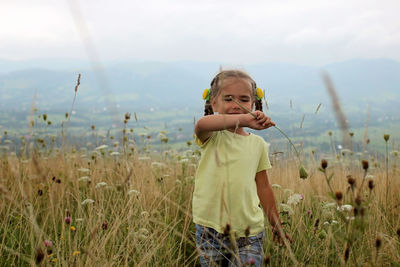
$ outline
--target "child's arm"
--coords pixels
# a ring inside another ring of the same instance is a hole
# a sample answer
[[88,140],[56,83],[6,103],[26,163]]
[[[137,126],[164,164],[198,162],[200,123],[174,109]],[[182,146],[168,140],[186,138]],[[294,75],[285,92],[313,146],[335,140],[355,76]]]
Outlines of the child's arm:
[[245,114],[231,114],[211,115],[205,116],[198,120],[195,126],[194,130],[197,137],[203,142],[211,136],[213,131],[219,131],[232,128],[239,127],[248,127],[257,130],[262,130],[270,127],[276,124],[272,120],[261,111],[256,111],[252,113],[255,117],[249,113]]
[[282,238],[287,237],[290,241],[290,237],[284,234],[283,231],[280,220],[276,205],[275,200],[274,194],[271,186],[269,182],[266,170],[264,170],[257,173],[255,179],[257,187],[257,192],[260,202],[269,221],[272,227],[274,234],[278,236],[279,241],[282,241]]

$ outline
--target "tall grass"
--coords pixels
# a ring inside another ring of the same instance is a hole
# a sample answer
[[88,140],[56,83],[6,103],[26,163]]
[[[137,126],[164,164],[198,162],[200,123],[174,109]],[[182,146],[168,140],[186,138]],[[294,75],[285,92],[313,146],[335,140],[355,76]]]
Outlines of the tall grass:
[[[41,265],[108,265],[127,266],[138,265],[191,266],[198,263],[194,240],[194,227],[191,221],[191,201],[196,165],[199,159],[197,150],[177,151],[164,149],[162,153],[139,153],[137,148],[131,153],[122,154],[123,148],[113,148],[114,153],[110,155],[110,148],[101,147],[85,151],[53,152],[49,155],[33,149],[29,157],[18,157],[10,152],[2,154],[0,174],[1,203],[0,208],[0,266]],[[328,166],[324,171],[331,177],[330,186],[334,192],[342,191],[343,197],[340,201],[330,192],[324,172],[315,171],[312,177],[306,180],[299,179],[295,158],[279,158],[280,154],[272,157],[273,167],[269,173],[285,230],[292,236],[291,250],[298,263],[305,265],[358,265],[376,266],[400,263],[400,197],[397,191],[400,185],[400,176],[392,166],[399,163],[397,156],[392,155],[390,168],[387,173],[385,158],[369,158],[370,165],[366,174],[360,161],[350,154],[343,153],[336,159],[328,160]],[[286,248],[272,242],[269,225],[266,225],[265,256],[271,266],[291,266],[292,261]],[[357,206],[354,194],[362,184],[361,202],[357,215],[354,210]],[[311,159],[309,169],[318,170],[319,159]],[[356,187],[352,189],[348,181],[348,174],[354,178]],[[295,194],[303,195],[304,199],[293,201]],[[353,205],[349,210],[339,210],[345,204]],[[386,181],[387,174],[391,182],[386,194]],[[369,189],[370,179],[374,188]]]

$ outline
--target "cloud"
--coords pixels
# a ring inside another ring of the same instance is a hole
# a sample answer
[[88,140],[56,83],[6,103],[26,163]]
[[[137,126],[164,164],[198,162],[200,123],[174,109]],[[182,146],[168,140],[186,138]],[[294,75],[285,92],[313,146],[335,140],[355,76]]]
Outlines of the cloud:
[[13,59],[35,57],[86,57],[85,51],[68,3],[77,3],[84,23],[81,27],[87,27],[93,42],[101,58],[106,59],[179,60],[201,60],[235,62],[286,61],[298,63],[322,64],[330,61],[357,57],[389,57],[400,61],[400,51],[394,47],[400,44],[399,20],[396,12],[400,6],[399,1],[319,1],[315,0],[295,1],[261,1],[257,0],[247,3],[238,0],[230,1],[189,1],[175,0],[167,1],[155,0],[143,1],[69,0],[65,2],[44,0],[32,2],[27,0],[7,1],[0,3],[0,23],[9,27],[0,27],[0,57]]

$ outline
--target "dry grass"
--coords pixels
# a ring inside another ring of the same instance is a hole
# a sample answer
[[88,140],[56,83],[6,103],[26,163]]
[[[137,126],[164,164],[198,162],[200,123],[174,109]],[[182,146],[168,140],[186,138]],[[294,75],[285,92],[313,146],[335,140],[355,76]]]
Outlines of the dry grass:
[[[9,153],[1,157],[0,181],[1,203],[0,249],[2,266],[21,265],[34,265],[36,260],[42,264],[90,266],[107,265],[125,266],[140,265],[190,266],[196,264],[197,258],[194,242],[194,229],[191,219],[191,198],[198,153],[192,150],[184,152],[168,151],[159,154],[141,155],[136,153],[116,156],[110,156],[107,148],[99,153],[85,152],[70,152],[63,155],[55,152],[46,157],[36,153],[27,158],[19,158]],[[393,163],[400,163],[397,157],[391,158],[389,200],[386,206],[385,164],[378,159],[371,163],[367,174],[372,174],[375,187],[370,191],[367,182],[363,183],[361,204],[357,206],[346,177],[351,174],[356,180],[356,189],[362,184],[364,173],[359,160],[350,154],[328,162],[327,174],[335,173],[330,183],[333,190],[343,192],[342,204],[350,204],[360,210],[354,215],[354,210],[340,212],[334,207],[328,209],[326,203],[336,203],[329,193],[329,189],[323,173],[318,171],[319,159],[310,159],[308,168],[312,173],[312,178],[305,180],[299,179],[295,159],[270,158],[275,166],[269,171],[270,182],[281,186],[274,186],[277,201],[285,228],[294,239],[291,247],[296,260],[303,265],[345,265],[345,247],[350,245],[348,264],[369,266],[393,264],[400,261],[400,241],[396,232],[400,227],[400,198],[397,191],[400,185],[399,173],[393,168]],[[286,249],[273,243],[271,233],[267,230],[265,253],[270,259],[270,264],[276,266],[293,265],[289,253]],[[294,213],[288,213],[280,203],[288,204],[288,200],[295,192],[305,196],[298,204],[289,204]],[[52,247],[45,247],[44,240],[52,241]],[[83,181],[78,180],[87,175],[92,182]],[[381,240],[381,246],[377,249],[375,245],[377,238]],[[64,219],[69,214],[72,220],[68,225]],[[94,203],[82,204],[86,199],[92,199]]]

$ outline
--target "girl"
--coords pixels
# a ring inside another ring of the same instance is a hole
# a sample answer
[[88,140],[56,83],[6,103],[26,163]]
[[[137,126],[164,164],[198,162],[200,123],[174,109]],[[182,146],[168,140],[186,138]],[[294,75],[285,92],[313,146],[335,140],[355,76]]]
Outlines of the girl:
[[[196,229],[196,245],[199,252],[201,265],[206,266],[217,264],[241,265],[246,264],[260,266],[263,259],[264,220],[263,209],[272,227],[274,235],[279,237],[283,235],[272,189],[268,179],[266,170],[271,168],[268,156],[268,145],[260,136],[245,132],[244,127],[248,127],[256,130],[263,130],[275,125],[262,111],[262,91],[256,88],[256,84],[248,74],[237,70],[222,71],[212,80],[210,89],[203,94],[203,98],[207,100],[205,108],[205,115],[195,125],[195,141],[201,148],[202,155],[196,175],[192,204],[193,214],[193,219]],[[253,110],[254,104],[257,109],[251,114],[247,112]]]

